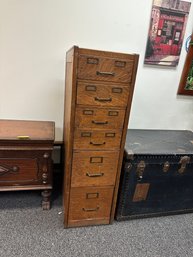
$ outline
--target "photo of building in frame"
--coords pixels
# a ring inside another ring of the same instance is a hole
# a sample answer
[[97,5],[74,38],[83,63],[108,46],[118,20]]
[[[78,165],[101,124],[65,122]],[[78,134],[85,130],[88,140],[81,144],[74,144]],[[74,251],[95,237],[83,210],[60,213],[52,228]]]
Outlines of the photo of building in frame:
[[172,66],[174,67],[178,65],[180,55],[184,37],[188,16],[190,9],[191,3],[186,1],[174,0],[154,0],[152,8],[150,26],[149,30],[147,43],[144,64],[157,65]]

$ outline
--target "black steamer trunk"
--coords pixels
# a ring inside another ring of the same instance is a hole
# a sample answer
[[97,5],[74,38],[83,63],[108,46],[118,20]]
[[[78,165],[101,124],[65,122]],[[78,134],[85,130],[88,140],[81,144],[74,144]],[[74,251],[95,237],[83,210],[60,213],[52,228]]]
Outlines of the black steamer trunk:
[[193,211],[193,134],[191,131],[157,130],[135,130],[129,129],[127,135],[123,165],[120,183],[116,214],[115,217],[118,220],[125,220],[129,219],[162,215],[186,213]]

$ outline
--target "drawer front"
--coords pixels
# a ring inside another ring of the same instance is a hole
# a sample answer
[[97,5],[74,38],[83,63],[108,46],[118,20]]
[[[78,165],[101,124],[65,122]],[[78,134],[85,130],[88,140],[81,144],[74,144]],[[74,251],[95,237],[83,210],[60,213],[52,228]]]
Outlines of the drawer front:
[[113,187],[85,187],[81,188],[71,188],[70,194],[69,217],[69,222],[72,220],[76,220],[97,219],[109,219],[112,201],[113,193]]
[[98,152],[89,151],[83,152],[75,152],[73,153],[72,176],[71,183],[72,187],[89,186],[93,186],[114,185],[115,183],[119,156],[119,152],[102,151]]
[[125,59],[120,59],[110,58],[81,55],[79,56],[78,65],[78,78],[81,79],[97,80],[102,81],[108,81],[126,83],[130,82],[132,77],[133,64],[133,60]]
[[74,133],[74,149],[93,149],[97,150],[106,149],[118,149],[120,148],[121,136],[121,131],[117,130],[111,130],[107,131],[101,130],[85,130],[81,130],[77,129]]
[[104,129],[122,129],[125,115],[125,110],[117,109],[107,109],[97,108],[99,109],[94,108],[90,108],[84,107],[85,108],[78,107],[76,108],[75,123],[75,127],[78,128],[83,128]]
[[92,105],[96,106],[113,107],[117,106],[118,107],[122,107],[126,108],[128,101],[129,91],[129,87],[127,87],[120,85],[105,85],[93,83],[89,83],[79,82],[77,88],[77,104],[80,105]]
[[14,185],[20,185],[32,183],[32,184],[37,183],[40,179],[40,175],[41,175],[39,171],[37,159],[0,159],[0,185],[5,185],[9,184]]
[[0,150],[0,186],[7,186],[38,185],[43,187],[52,184],[52,163],[51,156],[52,152],[49,150]]

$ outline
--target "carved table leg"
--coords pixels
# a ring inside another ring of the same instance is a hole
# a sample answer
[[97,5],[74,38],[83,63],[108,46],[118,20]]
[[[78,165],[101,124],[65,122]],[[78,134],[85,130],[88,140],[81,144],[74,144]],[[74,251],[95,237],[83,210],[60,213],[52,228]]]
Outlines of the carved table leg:
[[42,202],[42,206],[43,210],[49,210],[51,206],[51,198],[50,200],[51,196],[51,190],[44,190],[43,192],[42,190],[42,195],[43,199]]

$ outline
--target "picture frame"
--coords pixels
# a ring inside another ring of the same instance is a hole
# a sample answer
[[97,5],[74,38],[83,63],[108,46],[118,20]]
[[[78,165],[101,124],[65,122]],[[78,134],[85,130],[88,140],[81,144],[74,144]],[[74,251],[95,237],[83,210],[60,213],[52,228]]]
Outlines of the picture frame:
[[153,0],[152,6],[150,23],[149,28],[147,41],[144,62],[145,65],[151,65],[171,67],[175,67],[178,65],[183,44],[184,36],[190,9],[191,5],[191,1],[179,0]]
[[182,95],[192,95],[193,97],[193,34],[192,34],[188,49],[187,55],[185,61],[182,73],[179,85],[177,94]]

